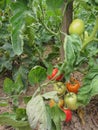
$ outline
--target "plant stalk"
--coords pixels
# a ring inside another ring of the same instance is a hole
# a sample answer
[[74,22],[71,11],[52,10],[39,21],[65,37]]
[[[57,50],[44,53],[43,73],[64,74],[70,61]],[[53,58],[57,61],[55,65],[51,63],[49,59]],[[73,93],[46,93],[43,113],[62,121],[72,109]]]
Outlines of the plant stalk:
[[96,33],[98,30],[98,16],[96,19],[95,25],[91,34],[85,41],[83,44],[82,50],[84,50],[87,45],[90,44],[91,41],[96,40],[94,38],[96,34]]

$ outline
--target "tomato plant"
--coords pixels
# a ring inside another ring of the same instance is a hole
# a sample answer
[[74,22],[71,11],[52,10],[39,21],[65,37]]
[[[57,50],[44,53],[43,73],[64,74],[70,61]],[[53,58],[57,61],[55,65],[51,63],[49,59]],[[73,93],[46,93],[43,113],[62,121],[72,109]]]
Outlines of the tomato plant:
[[[85,106],[89,103],[92,97],[98,94],[98,28],[98,7],[97,0],[84,0],[80,1],[74,0],[66,0],[68,1],[60,0],[24,0],[1,0],[0,3],[0,73],[1,78],[6,75],[6,77],[4,81],[3,90],[7,97],[0,97],[0,106],[5,106],[9,104],[9,98],[11,101],[11,107],[12,113],[8,113],[0,114],[0,124],[5,125],[9,124],[16,129],[27,130],[35,129],[46,130],[46,129],[51,130],[61,130],[61,121],[65,121],[67,122],[71,120],[71,113],[69,109],[74,110],[78,109],[78,107]],[[81,88],[80,83],[76,80],[71,79],[71,75],[78,72],[83,75],[83,79],[81,79]],[[27,96],[26,93],[29,88],[33,87],[32,95]],[[25,103],[24,108],[20,108],[20,96]],[[52,106],[50,109],[49,102],[52,98]],[[62,111],[61,107],[64,105],[67,108]],[[63,100],[59,102],[59,98]],[[47,78],[47,73],[48,75],[48,81]]]

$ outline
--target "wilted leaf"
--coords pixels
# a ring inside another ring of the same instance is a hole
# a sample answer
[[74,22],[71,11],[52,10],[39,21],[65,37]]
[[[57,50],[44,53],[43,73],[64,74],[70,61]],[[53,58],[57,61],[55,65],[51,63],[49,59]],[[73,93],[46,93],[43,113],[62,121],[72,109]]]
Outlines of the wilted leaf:
[[55,91],[51,91],[53,92],[48,92],[42,95],[45,99],[57,99],[58,100],[57,92]]
[[27,10],[27,4],[21,0],[19,1],[14,2],[11,4],[11,8],[13,11],[13,15],[10,21],[11,21],[12,26],[13,30],[12,31],[12,35],[11,40],[12,38],[13,51],[14,49],[15,54],[20,55],[23,51],[23,46],[24,42],[23,44],[23,38],[22,33],[23,27],[25,23],[23,22],[25,22],[24,19],[25,13]]
[[26,110],[27,112],[29,122],[32,129],[38,128],[36,129],[40,130],[51,130],[51,120],[49,115],[46,109],[45,104],[43,100],[42,96],[39,95],[33,98],[28,102]]

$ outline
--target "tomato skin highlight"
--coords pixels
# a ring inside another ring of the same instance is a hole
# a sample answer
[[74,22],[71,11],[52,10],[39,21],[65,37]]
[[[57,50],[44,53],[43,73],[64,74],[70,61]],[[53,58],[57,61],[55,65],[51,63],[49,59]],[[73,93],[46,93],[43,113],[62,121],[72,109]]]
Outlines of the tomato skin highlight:
[[52,72],[52,74],[47,76],[48,79],[51,80],[54,78],[54,76],[55,78],[54,80],[59,81],[63,78],[63,74],[60,74],[59,76],[55,77],[55,76],[56,76],[56,75],[58,72],[59,71],[58,68],[54,68]]
[[63,108],[62,110],[65,114],[66,115],[65,122],[70,122],[72,119],[72,113],[70,109],[67,109]]
[[75,93],[71,92],[69,93],[67,93],[64,97],[64,103],[66,106],[65,107],[69,108],[71,110],[76,110],[77,108],[77,97]]
[[71,82],[67,82],[66,85],[67,89],[69,92],[73,92],[77,94],[78,90],[80,87],[80,82],[77,80],[73,78],[69,81]]
[[81,35],[84,31],[85,28],[83,20],[79,19],[74,19],[76,20],[73,20],[69,27],[69,34],[76,34]]

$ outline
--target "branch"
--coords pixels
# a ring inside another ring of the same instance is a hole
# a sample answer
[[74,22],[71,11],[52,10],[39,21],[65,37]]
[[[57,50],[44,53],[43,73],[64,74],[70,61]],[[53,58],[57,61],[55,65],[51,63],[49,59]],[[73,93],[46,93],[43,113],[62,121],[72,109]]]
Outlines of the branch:
[[56,33],[50,29],[49,29],[45,23],[41,21],[42,24],[47,31],[53,35],[57,36],[59,34],[57,33]]
[[85,49],[86,46],[92,41],[93,41],[96,34],[98,30],[98,16],[96,19],[95,25],[91,34],[85,41],[83,44],[82,50]]

